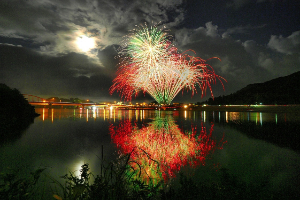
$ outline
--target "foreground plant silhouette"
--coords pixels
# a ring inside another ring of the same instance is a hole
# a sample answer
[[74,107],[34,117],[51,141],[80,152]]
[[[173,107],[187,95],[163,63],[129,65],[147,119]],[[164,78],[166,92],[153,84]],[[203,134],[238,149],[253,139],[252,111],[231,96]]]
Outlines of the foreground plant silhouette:
[[[24,178],[18,178],[12,173],[5,175],[1,174],[0,189],[0,199],[20,199],[24,200],[35,199],[40,199],[75,200],[124,199],[252,199],[297,199],[299,192],[271,191],[268,179],[260,183],[250,184],[243,181],[234,176],[228,169],[222,168],[216,172],[216,178],[209,182],[199,179],[195,180],[192,176],[180,172],[176,185],[174,182],[169,185],[162,185],[158,186],[148,185],[134,178],[140,172],[128,169],[129,155],[122,157],[122,167],[117,167],[111,163],[102,169],[103,174],[95,176],[89,172],[89,168],[88,164],[82,165],[79,176],[75,176],[72,172],[62,177],[65,181],[64,185],[60,183],[55,179],[51,179],[59,186],[61,190],[57,190],[49,196],[43,192],[44,189],[37,186],[37,183],[44,169],[37,169],[28,179]],[[129,171],[132,173],[125,173]]]
[[37,183],[40,178],[41,174],[45,169],[45,168],[41,169],[38,169],[30,174],[30,176],[26,178],[24,177],[19,177],[17,174],[19,173],[15,170],[11,170],[7,173],[6,174],[2,173],[0,175],[0,199],[20,199],[24,200],[31,199],[36,196],[42,196],[42,192],[38,186],[37,187]]
[[110,162],[107,166],[101,165],[101,170],[102,174],[94,176],[90,171],[89,165],[85,164],[81,166],[80,175],[76,176],[71,172],[62,177],[66,181],[62,185],[58,180],[52,179],[60,188],[61,192],[56,191],[53,195],[54,198],[59,200],[62,199],[120,199],[149,199],[158,197],[160,184],[154,186],[146,183],[137,178],[140,174],[140,171],[132,168],[129,164],[131,154],[121,157],[116,164]]

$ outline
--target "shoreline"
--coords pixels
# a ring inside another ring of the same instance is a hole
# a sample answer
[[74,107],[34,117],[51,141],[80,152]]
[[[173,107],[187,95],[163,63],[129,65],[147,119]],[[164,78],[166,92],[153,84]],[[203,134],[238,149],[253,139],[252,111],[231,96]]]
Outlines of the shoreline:
[[204,106],[191,108],[187,108],[188,110],[192,109],[190,110],[210,111],[218,111],[237,112],[300,112],[300,105],[254,105],[246,106],[234,105],[226,106],[223,105],[219,106]]
[[[237,112],[272,112],[285,113],[283,112],[290,113],[300,113],[300,105],[198,105],[193,105],[185,107],[181,106],[168,106],[164,107],[164,106],[160,107],[156,106],[149,106],[145,107],[141,106],[135,107],[137,106],[115,106],[114,104],[113,109],[122,110],[151,110],[172,111],[206,111]],[[68,107],[54,106],[49,107],[47,106],[33,106],[36,108],[55,108],[60,109],[58,108],[71,109],[83,109],[78,107],[76,108],[72,107],[72,108]],[[102,107],[102,109],[106,109],[107,110],[111,108],[109,107]]]

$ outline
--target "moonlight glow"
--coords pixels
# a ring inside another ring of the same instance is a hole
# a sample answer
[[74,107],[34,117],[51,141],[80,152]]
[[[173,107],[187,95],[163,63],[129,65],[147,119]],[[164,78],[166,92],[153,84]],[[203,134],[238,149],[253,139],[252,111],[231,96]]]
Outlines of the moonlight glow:
[[81,36],[77,38],[77,42],[76,40],[78,46],[81,51],[86,52],[93,48],[95,48],[95,42],[93,38],[90,38],[86,36]]

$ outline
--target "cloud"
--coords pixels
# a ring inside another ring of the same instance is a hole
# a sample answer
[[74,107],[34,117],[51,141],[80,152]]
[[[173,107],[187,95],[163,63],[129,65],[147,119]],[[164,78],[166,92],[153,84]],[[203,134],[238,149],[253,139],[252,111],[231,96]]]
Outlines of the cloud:
[[234,7],[232,8],[238,9],[247,5],[251,3],[262,3],[268,1],[273,1],[271,0],[256,0],[256,2],[253,0],[231,0],[233,1],[229,1],[227,4],[228,7]]
[[218,27],[217,25],[213,25],[212,22],[208,22],[204,25],[206,25],[206,34],[211,37],[215,37],[219,36],[218,33]]
[[18,47],[22,47],[22,45],[17,45],[6,43],[0,43],[0,45],[13,46]]
[[[5,0],[0,2],[0,11],[2,15],[0,19],[0,32],[2,37],[19,38],[26,40],[30,39],[34,41],[39,48],[34,49],[52,55],[56,55],[73,52],[81,53],[93,58],[97,58],[97,50],[85,53],[80,51],[74,41],[81,35],[86,35],[93,38],[97,44],[97,49],[102,50],[111,45],[118,44],[124,35],[135,26],[147,21],[148,24],[162,22],[174,26],[183,21],[183,13],[179,6],[182,2],[181,0],[173,1],[156,0],[138,1],[105,0],[99,1],[76,0],[72,1],[43,0],[39,1],[9,1]],[[172,18],[171,22],[168,13],[172,11]]]
[[[211,40],[211,38],[215,38],[216,37],[220,37],[218,33],[218,27],[217,25],[213,25],[212,22],[207,22],[205,25],[205,27],[199,27],[195,29],[189,29],[183,28],[175,32],[175,37],[176,43],[180,46],[184,46],[189,44],[199,42],[197,41],[202,41],[203,39],[207,39]],[[210,38],[206,38],[209,37],[211,37]]]
[[[19,89],[24,93],[39,95],[88,96],[101,96],[105,98],[119,98],[117,93],[110,97],[108,90],[116,73],[118,60],[115,58],[117,49],[124,36],[137,25],[147,22],[149,24],[161,22],[170,27],[178,25],[184,18],[184,12],[180,6],[182,0],[148,0],[144,1],[104,0],[95,1],[81,0],[67,1],[53,0],[27,1],[5,0],[0,2],[0,39],[6,42],[0,45],[1,57],[1,72],[0,81]],[[89,52],[82,52],[78,47],[75,40],[82,35],[86,35],[95,40],[97,46]],[[23,48],[9,48],[8,44],[12,46],[22,44]]]
[[44,97],[49,97],[46,95],[72,97],[77,96],[96,96],[105,98],[109,98],[108,90],[112,82],[112,75],[109,73],[116,73],[100,67],[89,61],[88,57],[82,54],[70,53],[60,57],[45,56],[28,49],[9,46],[0,45],[1,73],[1,82],[6,83],[8,86],[19,89],[23,93],[38,95],[42,95]]
[[285,39],[282,35],[278,36],[272,35],[268,44],[268,47],[278,52],[285,54],[295,54],[293,53],[299,54],[300,50],[300,31],[295,31],[297,32],[294,32],[289,36],[286,38]]
[[[122,43],[125,35],[137,25],[161,23],[166,26],[174,37],[174,45],[182,52],[191,49],[197,53],[189,52],[191,55],[198,56],[206,60],[214,69],[217,74],[229,80],[225,85],[226,90],[224,93],[219,83],[213,88],[216,96],[234,92],[250,83],[266,81],[279,76],[284,76],[299,70],[298,67],[300,63],[299,52],[299,31],[289,33],[291,36],[269,36],[265,33],[269,18],[261,25],[257,22],[252,23],[249,14],[241,17],[248,17],[247,24],[237,26],[236,22],[240,22],[242,18],[237,21],[228,16],[232,22],[225,23],[217,18],[228,15],[228,11],[223,7],[227,4],[222,1],[216,10],[224,13],[213,14],[214,18],[206,14],[210,19],[206,20],[203,16],[200,20],[188,17],[188,11],[183,9],[190,9],[186,2],[181,0],[147,0],[143,1],[123,0],[75,0],[71,1],[51,0],[28,1],[4,0],[0,2],[0,42],[0,58],[1,66],[0,81],[17,88],[24,92],[36,95],[64,95],[81,96],[95,95],[102,98],[119,98],[118,94],[110,96],[108,90],[115,76],[119,60],[115,58],[117,54],[117,50]],[[251,6],[268,0],[234,0],[226,5],[231,7],[229,11],[235,16],[240,13],[232,8],[239,9],[251,4]],[[77,38],[83,35],[93,38],[96,43],[96,47],[86,52],[81,51],[76,44]],[[260,45],[258,40],[264,37],[270,38],[268,45]],[[190,100],[191,93],[184,94],[183,98],[180,94],[177,98]],[[201,95],[194,96],[192,101],[201,101]],[[138,98],[143,99],[150,97],[142,94]],[[216,56],[222,60],[209,59]],[[223,27],[231,23],[232,27]],[[210,6],[203,6],[205,10]]]
[[258,58],[258,62],[259,66],[260,66],[268,70],[269,71],[273,71],[274,61],[269,57],[262,52],[261,51]]
[[[212,25],[212,22],[207,22],[204,27],[199,27],[195,29],[180,29],[175,32],[176,43],[180,50],[184,51],[190,49],[194,50],[197,56],[207,60],[208,65],[209,64],[214,68],[215,72],[228,80],[225,84],[226,93],[235,91],[251,83],[257,83],[262,82],[281,76],[287,75],[297,71],[297,67],[300,63],[299,56],[283,55],[279,53],[275,53],[265,45],[259,45],[255,40],[247,40],[243,42],[236,40],[232,37],[221,37],[217,25]],[[228,28],[225,33],[240,31],[258,27],[251,27],[249,26],[244,29]],[[225,93],[220,90],[221,87],[219,82],[215,90],[218,92],[214,95],[221,95]],[[297,44],[297,33],[288,38],[293,38],[294,44]],[[209,61],[208,59],[212,57],[217,57],[221,59],[221,61],[214,59]]]
[[226,31],[222,34],[222,38],[227,38],[232,36],[233,35],[240,34],[238,35],[243,34],[243,35],[247,34],[249,35],[252,30],[264,28],[266,26],[264,23],[263,25],[255,26],[248,25],[244,26],[239,26],[231,28],[226,29]]

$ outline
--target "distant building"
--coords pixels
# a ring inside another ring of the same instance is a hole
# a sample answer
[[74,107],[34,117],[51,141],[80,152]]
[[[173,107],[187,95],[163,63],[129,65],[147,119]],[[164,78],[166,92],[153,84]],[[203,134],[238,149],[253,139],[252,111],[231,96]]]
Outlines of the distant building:
[[70,99],[62,98],[60,98],[60,102],[71,102]]
[[60,102],[60,99],[57,97],[51,97],[45,100],[48,100],[46,101],[53,102]]
[[175,102],[174,104],[173,102],[173,106],[179,107],[183,107],[185,105],[183,103],[179,103]]

